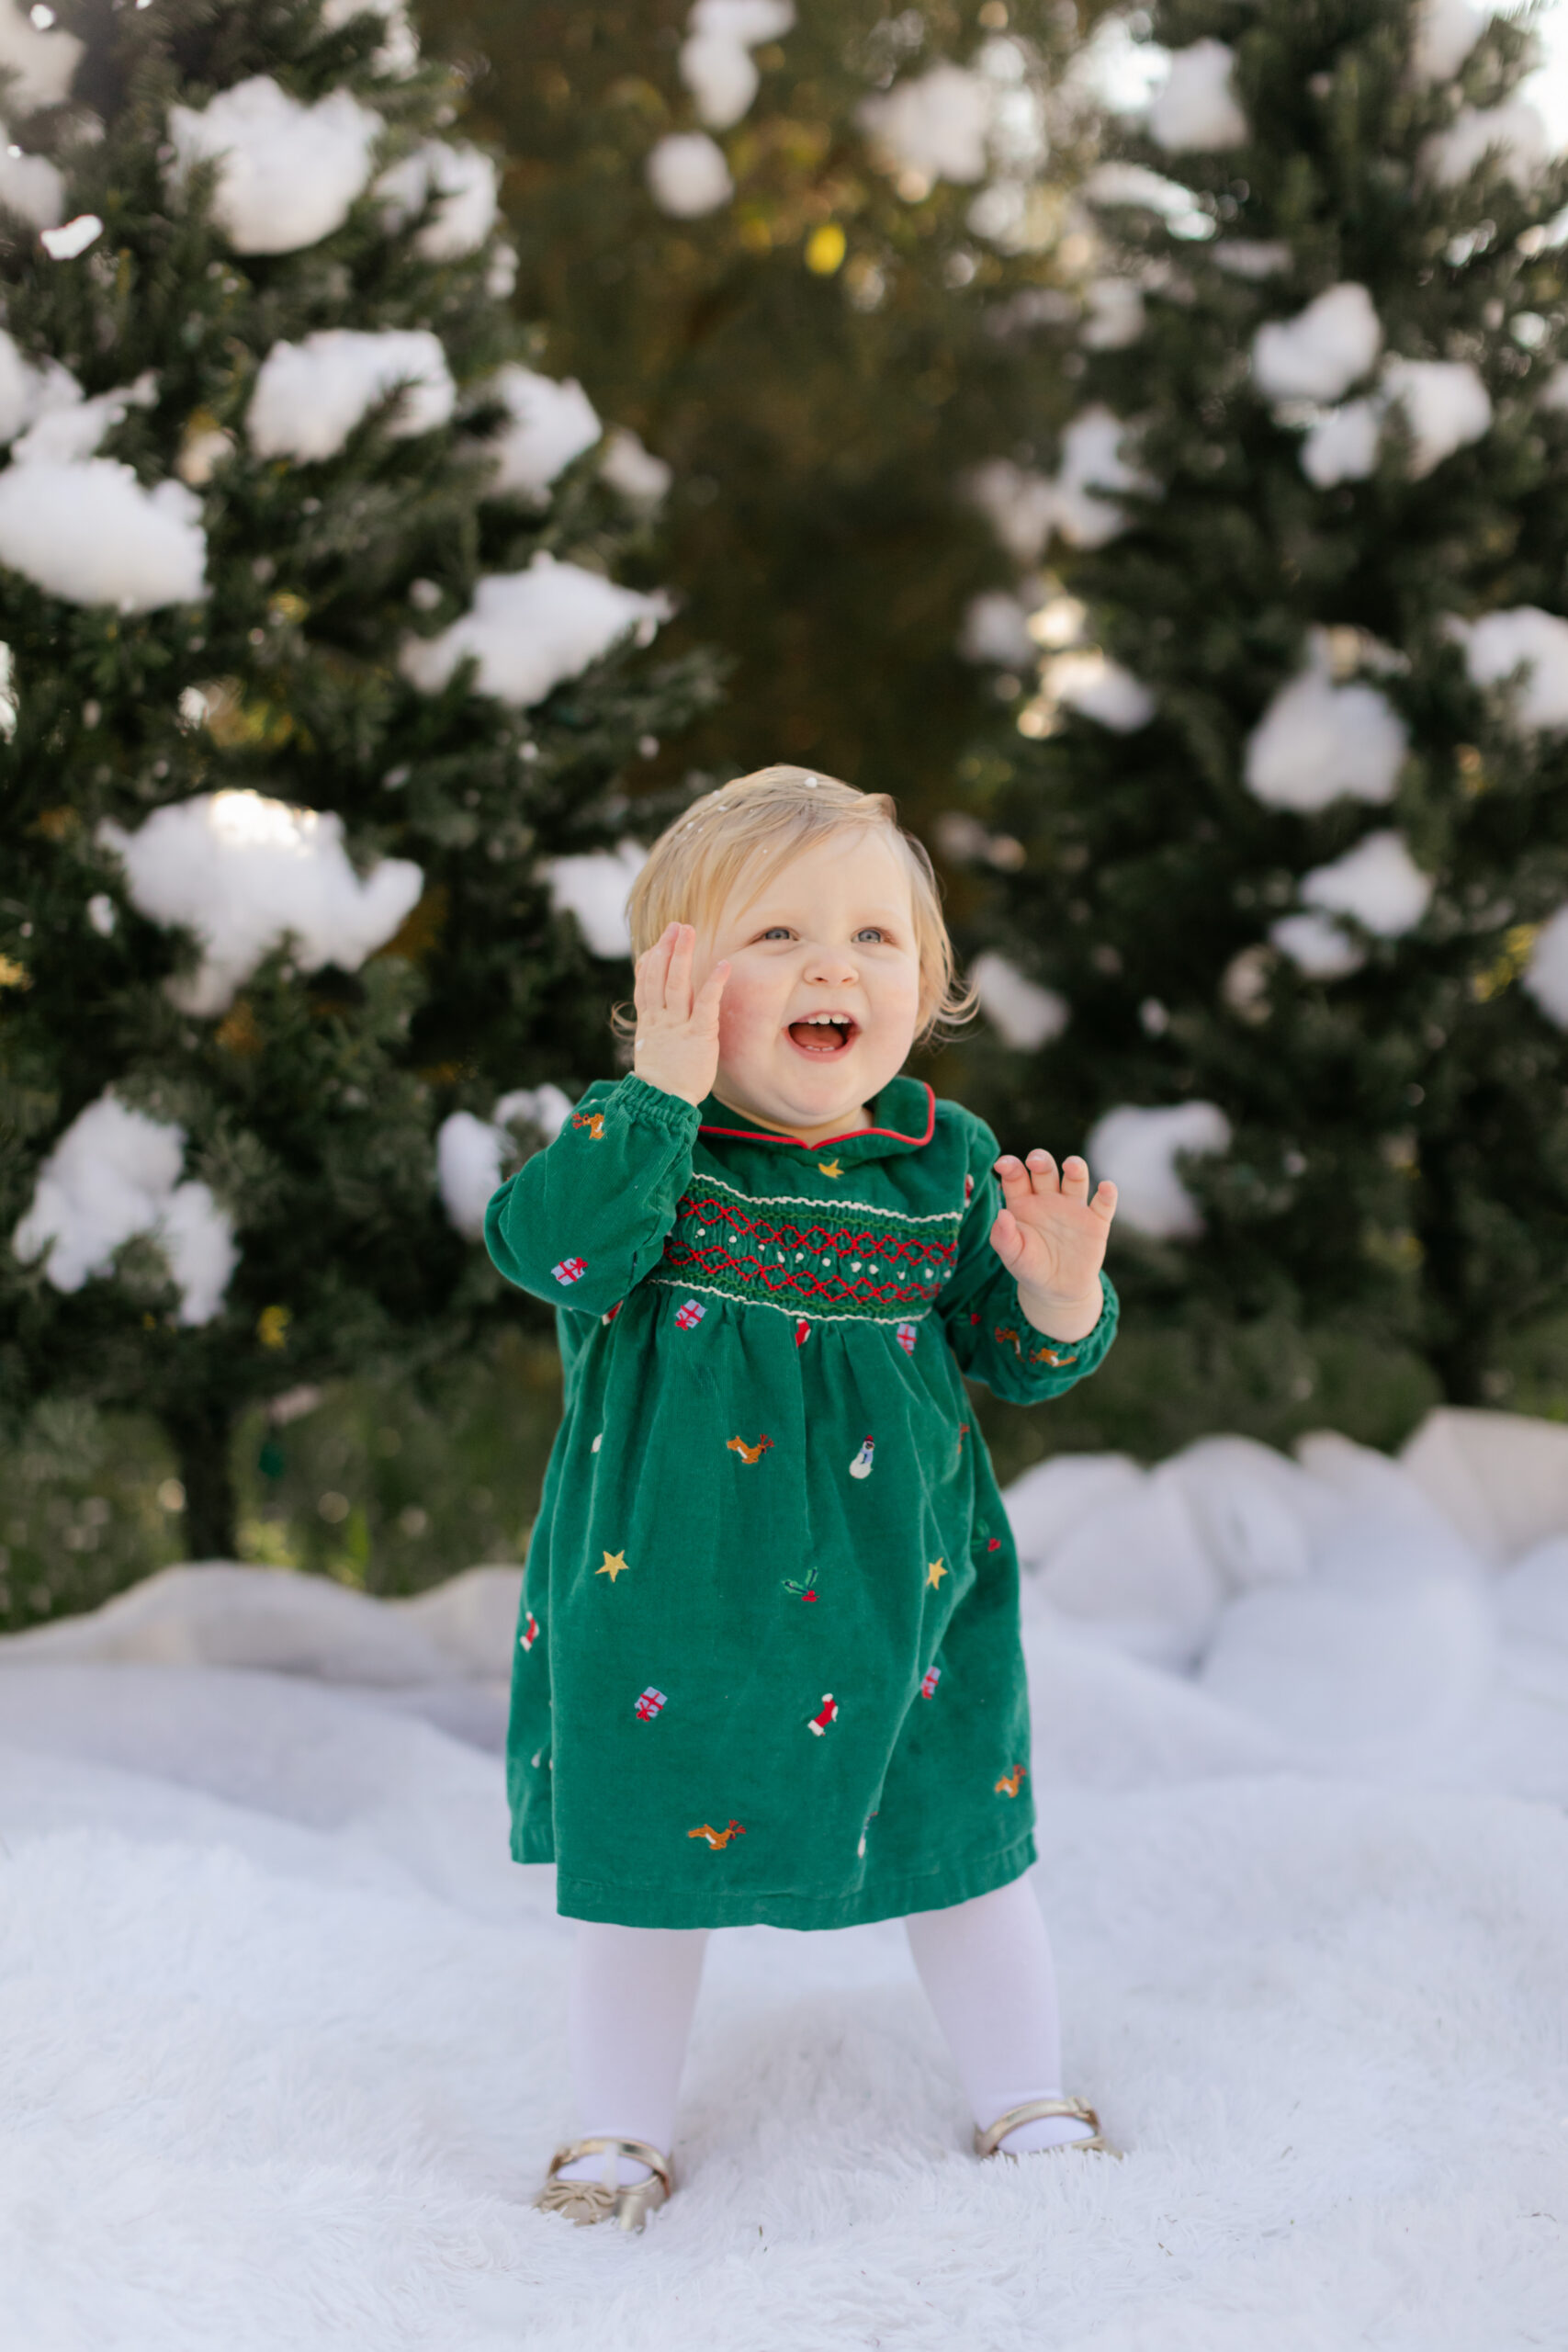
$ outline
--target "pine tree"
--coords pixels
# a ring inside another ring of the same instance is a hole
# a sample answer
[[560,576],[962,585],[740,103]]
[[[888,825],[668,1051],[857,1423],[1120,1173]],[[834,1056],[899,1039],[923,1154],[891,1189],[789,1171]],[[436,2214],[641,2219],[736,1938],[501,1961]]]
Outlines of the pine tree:
[[626,819],[618,777],[712,690],[707,665],[643,652],[666,607],[608,576],[642,529],[599,472],[596,418],[528,368],[538,343],[513,322],[491,159],[453,130],[461,83],[421,56],[395,0],[67,1],[26,19],[0,0],[0,105],[12,143],[0,165],[0,1408],[10,1428],[43,1400],[151,1409],[174,1441],[185,1489],[187,1556],[232,1552],[229,1432],[243,1407],[304,1382],[439,1363],[513,1311],[473,1237],[502,1159],[549,1132],[604,1056],[605,1012],[626,968],[592,900]]
[[[505,189],[520,249],[519,307],[548,324],[550,362],[677,469],[668,514],[669,570],[687,598],[674,641],[720,645],[732,659],[728,695],[681,751],[716,776],[781,756],[816,761],[927,815],[949,804],[953,764],[984,713],[991,682],[958,651],[965,609],[1008,571],[962,486],[968,467],[996,451],[1024,463],[1048,429],[1031,337],[1055,311],[1082,97],[1063,79],[1081,12],[1053,0],[926,0],[891,13],[877,0],[444,0],[426,21],[470,75],[476,117],[510,156]],[[1005,601],[981,608],[979,626],[1017,631]]]
[[973,760],[976,813],[1027,847],[1021,870],[991,879],[979,933],[1007,948],[992,985],[999,1023],[1032,1053],[991,1053],[987,1074],[998,1115],[1091,1139],[1091,1158],[1123,1182],[1119,1270],[1145,1313],[1183,1320],[1200,1352],[1221,1329],[1277,1327],[1282,1365],[1303,1326],[1357,1322],[1413,1345],[1454,1401],[1497,1396],[1503,1335],[1568,1303],[1568,1137],[1562,1029],[1568,1023],[1568,376],[1562,212],[1568,179],[1517,93],[1532,37],[1458,0],[1165,0],[1153,20],[1175,63],[1141,130],[1112,142],[1088,185],[1134,320],[1129,340],[1074,356],[1080,407],[1056,465],[1030,487],[1055,575],[1032,624],[1045,650],[1037,692]]

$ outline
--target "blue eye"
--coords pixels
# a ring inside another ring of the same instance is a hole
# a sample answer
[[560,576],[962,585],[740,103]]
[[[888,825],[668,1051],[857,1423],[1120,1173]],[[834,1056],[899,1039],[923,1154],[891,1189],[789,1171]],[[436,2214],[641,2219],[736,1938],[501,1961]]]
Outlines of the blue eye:
[[[790,936],[790,925],[785,922],[771,922],[765,931],[756,934],[761,938],[775,938],[783,931],[783,936]],[[856,938],[864,938],[867,932],[886,942],[886,933],[878,922],[864,922],[856,933]]]
[[867,926],[855,935],[860,939],[870,937],[881,942],[885,940],[886,935],[878,926]]

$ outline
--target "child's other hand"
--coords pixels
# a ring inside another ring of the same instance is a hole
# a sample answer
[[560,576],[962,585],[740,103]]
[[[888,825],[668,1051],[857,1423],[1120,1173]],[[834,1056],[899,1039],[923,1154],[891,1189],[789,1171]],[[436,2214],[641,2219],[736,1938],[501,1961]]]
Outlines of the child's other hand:
[[696,931],[690,924],[671,923],[659,940],[636,961],[634,1001],[637,1018],[633,1066],[636,1074],[653,1086],[698,1106],[712,1090],[717,1073],[719,1006],[731,967],[728,960],[716,964],[694,997],[692,972]]
[[990,1243],[1018,1283],[1021,1306],[1031,1324],[1048,1337],[1067,1341],[1086,1337],[1099,1319],[1103,1299],[1098,1279],[1117,1201],[1116,1185],[1103,1180],[1089,1199],[1089,1170],[1081,1157],[1068,1157],[1059,1171],[1052,1154],[1036,1148],[1024,1162],[1006,1153],[995,1163],[1005,1202],[991,1228]]

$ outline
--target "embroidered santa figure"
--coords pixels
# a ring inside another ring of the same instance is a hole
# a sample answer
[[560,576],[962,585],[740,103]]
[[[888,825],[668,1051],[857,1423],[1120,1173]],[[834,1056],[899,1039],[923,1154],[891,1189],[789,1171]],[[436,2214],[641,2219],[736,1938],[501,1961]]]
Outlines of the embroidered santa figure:
[[814,1736],[822,1736],[829,1725],[836,1721],[839,1712],[838,1703],[831,1694],[824,1694],[822,1704],[817,1715],[810,1719],[807,1726]]

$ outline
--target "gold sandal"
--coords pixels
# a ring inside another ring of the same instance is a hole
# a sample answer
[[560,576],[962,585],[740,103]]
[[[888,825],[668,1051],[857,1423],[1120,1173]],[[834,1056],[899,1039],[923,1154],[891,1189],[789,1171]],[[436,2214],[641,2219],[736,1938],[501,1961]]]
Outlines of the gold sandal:
[[1093,2108],[1078,2098],[1043,2098],[1027,2101],[1006,2111],[987,2128],[976,2127],[974,2142],[976,2155],[985,2159],[999,2154],[1016,2162],[1019,2156],[999,2145],[1008,2133],[1028,2121],[1055,2116],[1071,2116],[1091,2124],[1094,2136],[1060,2143],[1057,2148],[1026,2152],[1033,2154],[1065,2151],[1102,2152],[1121,2159],[1123,2152],[1112,2147],[1100,2132],[1099,2118]]
[[[675,2185],[671,2160],[647,2143],[613,2137],[590,2137],[558,2149],[553,2156],[542,2189],[534,2201],[537,2210],[562,2214],[579,2227],[610,2221],[626,2233],[642,2232],[649,2214],[664,2204]],[[649,2178],[623,2185],[618,2178],[558,2178],[561,2165],[605,2151],[649,2166]]]

